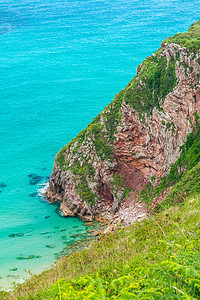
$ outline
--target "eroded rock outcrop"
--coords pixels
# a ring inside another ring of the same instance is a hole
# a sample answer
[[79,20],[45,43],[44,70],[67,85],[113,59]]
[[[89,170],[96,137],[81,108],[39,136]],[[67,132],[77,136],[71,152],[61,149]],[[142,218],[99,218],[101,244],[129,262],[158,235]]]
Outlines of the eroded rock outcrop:
[[[170,40],[161,44],[161,49],[148,58],[138,67],[136,76],[123,91],[118,94],[110,105],[106,107],[102,113],[94,119],[92,123],[57,154],[53,171],[51,175],[49,187],[46,196],[53,203],[56,199],[62,203],[60,207],[65,216],[79,216],[83,219],[90,220],[96,217],[112,218],[117,211],[122,201],[130,194],[135,202],[136,194],[142,190],[147,182],[151,182],[155,187],[162,176],[169,174],[170,167],[180,157],[180,148],[184,143],[188,134],[192,132],[195,125],[195,112],[200,113],[200,86],[199,82],[200,72],[198,45],[195,53],[183,46]],[[200,32],[198,27],[197,34]]]

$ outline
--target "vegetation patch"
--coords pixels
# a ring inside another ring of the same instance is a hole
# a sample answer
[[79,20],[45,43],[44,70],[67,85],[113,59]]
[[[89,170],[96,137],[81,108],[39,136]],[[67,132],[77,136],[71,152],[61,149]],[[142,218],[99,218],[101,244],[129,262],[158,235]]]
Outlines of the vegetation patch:
[[170,208],[149,219],[125,228],[120,228],[115,233],[99,237],[99,241],[92,244],[89,248],[65,257],[56,265],[50,270],[46,271],[39,275],[32,276],[28,281],[16,288],[13,292],[7,293],[1,292],[2,299],[50,299],[144,299],[200,299],[200,267],[199,262],[200,240],[200,196],[193,196],[189,198],[181,205]]
[[[93,178],[95,171],[92,165],[87,162],[87,161],[81,166],[79,161],[77,160],[76,160],[71,167],[71,170],[75,176],[73,178],[74,182],[75,180],[76,185],[76,189],[81,198],[87,203],[92,206],[93,205],[95,204],[95,196],[88,185],[87,175],[89,178]],[[81,182],[77,183],[76,182],[80,181]],[[76,177],[77,175],[78,177],[78,178]]]
[[122,201],[126,199],[128,196],[131,190],[124,181],[123,179],[123,175],[118,173],[119,174],[114,174],[113,177],[113,185],[117,190],[122,191],[123,191],[123,196]]
[[165,42],[168,44],[172,43],[176,43],[183,47],[185,47],[189,50],[190,54],[191,52],[195,54],[199,53],[200,47],[200,20],[197,21],[197,22],[191,25],[186,33],[179,33],[172,37],[168,37],[164,42]]
[[148,57],[141,65],[140,70],[138,74],[129,84],[125,90],[124,97],[125,101],[131,105],[138,113],[140,117],[146,112],[148,116],[151,114],[154,107],[160,108],[160,101],[163,101],[167,94],[173,90],[177,83],[175,72],[175,62],[174,57],[170,59],[168,66],[166,57],[160,57],[159,51],[158,54],[155,56]]

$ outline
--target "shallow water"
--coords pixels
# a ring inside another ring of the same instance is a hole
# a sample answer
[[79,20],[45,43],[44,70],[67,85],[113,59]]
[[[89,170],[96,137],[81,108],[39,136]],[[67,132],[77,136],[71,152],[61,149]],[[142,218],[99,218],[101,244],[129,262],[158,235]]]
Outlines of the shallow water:
[[[199,0],[189,1],[181,0],[173,1],[147,0],[141,1],[107,0],[64,0],[60,1],[40,0],[4,0],[0,5],[0,277],[0,286],[6,287],[14,280],[16,281],[27,276],[26,269],[34,273],[49,267],[54,261],[57,253],[73,240],[72,235],[80,228],[83,233],[87,230],[80,220],[75,218],[61,218],[56,212],[57,206],[51,205],[37,196],[38,190],[42,188],[51,172],[55,154],[81,130],[113,99],[114,95],[122,89],[134,75],[137,66],[147,56],[157,49],[163,39],[180,31],[186,31],[189,25],[198,19]],[[21,233],[21,236],[8,237],[12,235]]]

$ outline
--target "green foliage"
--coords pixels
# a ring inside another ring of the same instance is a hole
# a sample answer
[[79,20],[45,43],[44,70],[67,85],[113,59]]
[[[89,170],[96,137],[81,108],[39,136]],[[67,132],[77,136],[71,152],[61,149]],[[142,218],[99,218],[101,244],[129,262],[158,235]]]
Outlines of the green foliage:
[[88,185],[88,183],[85,176],[83,176],[81,182],[76,185],[76,190],[77,188],[78,193],[83,200],[87,203],[91,205],[91,206],[95,204],[95,196],[91,191],[91,190]]
[[95,196],[88,185],[87,176],[89,177],[93,177],[95,173],[93,166],[86,161],[83,164],[83,166],[81,166],[78,160],[76,160],[71,167],[71,171],[72,171],[74,175],[78,175],[80,177],[73,177],[73,178],[75,182],[80,181],[77,185],[76,183],[76,189],[81,198],[87,203],[91,205],[94,205],[95,203]]
[[199,193],[200,195],[200,161],[199,163],[183,175],[177,184],[174,185],[172,189],[160,205],[162,208],[177,204],[183,202],[186,196],[190,196],[194,194]]
[[33,277],[27,282],[23,284],[13,291],[9,293],[5,299],[35,299],[63,299],[163,299],[200,299],[200,267],[199,262],[200,240],[200,196],[193,196],[186,200],[183,205],[172,207],[149,219],[125,228],[120,229],[114,233],[109,235],[100,237],[98,242],[92,244],[89,249],[78,252],[66,257],[50,270]]
[[200,46],[200,20],[193,24],[192,24],[186,33],[179,33],[172,37],[167,38],[164,42],[167,42],[167,44],[172,43],[176,43],[183,47],[185,47],[190,51],[188,52],[192,52],[196,55],[198,52],[199,54]]
[[106,108],[105,109],[103,113],[104,118],[105,126],[107,130],[107,135],[109,139],[110,143],[113,143],[115,139],[115,133],[117,133],[117,127],[120,122],[122,113],[121,112],[121,106],[123,98],[124,92],[124,90],[123,90],[117,94],[114,99],[108,107]]
[[58,153],[56,159],[57,164],[64,169],[65,163],[66,163],[65,159],[66,153],[67,145],[63,147]]
[[113,185],[120,188],[123,187],[127,186],[126,185],[123,179],[123,175],[118,173],[116,174],[114,174],[113,177]]
[[138,200],[142,202],[146,202],[147,206],[147,208],[149,208],[151,204],[154,197],[154,190],[153,186],[149,183],[150,184],[146,184],[144,188],[141,192],[139,196]]
[[170,130],[174,131],[175,126],[173,122],[170,122],[166,123],[166,129],[164,130],[168,131],[166,130]]
[[119,190],[123,190],[123,196],[122,200],[125,200],[128,196],[131,190],[124,181],[123,179],[123,175],[118,173],[113,175],[113,186],[114,186]]
[[86,161],[85,160],[82,166],[81,166],[79,161],[77,160],[75,160],[71,167],[72,172],[76,175],[83,176],[88,175],[86,176],[93,177],[95,175],[95,171],[92,165],[90,164]]
[[200,296],[200,268],[198,264],[199,253],[187,245],[185,250],[182,246],[174,256],[169,249],[167,259],[153,265],[147,263],[147,267],[137,267],[136,269],[132,269],[128,264],[118,270],[117,275],[113,280],[100,277],[98,273],[93,277],[88,275],[81,277],[77,280],[73,280],[67,281],[62,279],[58,282],[49,290],[48,294],[54,297],[47,299],[60,299],[55,297],[58,295],[59,284],[61,288],[60,293],[62,299],[134,299],[165,299],[175,297],[178,299],[191,299],[188,297],[195,297],[192,299],[198,299]]
[[167,67],[167,58],[165,57],[160,58],[158,54],[154,57],[149,57],[141,64],[140,70],[138,74],[129,84],[126,88],[124,94],[124,100],[128,103],[138,112],[140,116],[145,112],[149,115],[152,111],[154,107],[160,108],[160,101],[164,99],[169,92],[173,90],[177,82],[175,72],[175,59],[171,58]]
[[103,160],[108,160],[113,161],[113,147],[109,144],[108,143],[103,134],[103,126],[101,125],[99,120],[98,119],[93,122],[88,129],[91,134],[92,139],[94,144],[97,155]]

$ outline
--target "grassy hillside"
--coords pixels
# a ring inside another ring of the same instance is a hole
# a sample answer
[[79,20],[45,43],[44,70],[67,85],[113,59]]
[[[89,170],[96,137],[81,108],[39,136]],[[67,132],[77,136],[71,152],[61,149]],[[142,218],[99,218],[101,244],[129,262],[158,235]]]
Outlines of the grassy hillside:
[[[172,206],[151,218],[126,228],[121,228],[115,233],[105,236],[101,236],[98,242],[93,243],[90,248],[73,254],[64,258],[55,266],[52,269],[32,278],[13,292],[5,295],[1,294],[2,299],[106,299],[200,299],[200,267],[199,263],[200,255],[200,193],[187,198],[180,206]],[[198,164],[198,175],[200,172],[200,164]],[[188,178],[189,181],[194,179]]]

